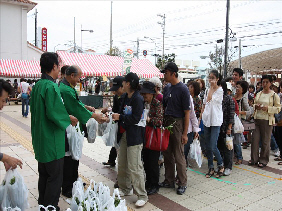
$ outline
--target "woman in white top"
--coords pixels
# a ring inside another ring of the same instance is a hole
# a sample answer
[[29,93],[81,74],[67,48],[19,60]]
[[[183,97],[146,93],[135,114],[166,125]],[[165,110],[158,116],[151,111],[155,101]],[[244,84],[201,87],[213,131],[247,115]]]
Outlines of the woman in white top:
[[[270,89],[272,77],[268,75],[263,75],[261,79],[262,82],[263,90],[257,94],[255,99],[254,106],[255,111],[254,115],[255,123],[255,129],[253,135],[253,141],[251,147],[251,159],[248,164],[251,165],[258,164],[258,167],[264,168],[269,162],[270,146],[271,135],[273,127],[275,121],[274,114],[278,114],[281,108],[279,95]],[[259,146],[260,138],[262,142],[261,151],[259,154]]]
[[206,146],[206,155],[207,153],[209,171],[206,175],[206,178],[209,178],[215,174],[213,162],[213,154],[217,161],[218,171],[215,176],[218,178],[222,176],[224,171],[223,161],[219,151],[217,147],[217,143],[221,125],[222,125],[223,121],[222,100],[223,102],[223,90],[220,86],[221,81],[222,77],[217,70],[212,70],[209,75],[208,79],[210,84],[210,88],[206,92],[204,98],[202,112],[202,118],[204,126],[204,131]]

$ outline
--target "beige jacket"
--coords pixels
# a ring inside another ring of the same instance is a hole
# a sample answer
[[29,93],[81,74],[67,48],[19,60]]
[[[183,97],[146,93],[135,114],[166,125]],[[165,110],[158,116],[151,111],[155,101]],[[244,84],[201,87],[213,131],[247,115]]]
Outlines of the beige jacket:
[[[280,98],[274,91],[270,91],[272,92],[271,98],[270,96],[269,101],[268,112],[267,110],[268,115],[269,125],[274,125],[275,123],[275,119],[274,114],[275,114],[279,113],[281,109]],[[255,98],[254,104],[253,106],[255,111],[254,115],[254,119],[256,119],[258,110],[255,110],[255,106],[259,104],[259,100],[262,94],[262,91],[258,93]]]

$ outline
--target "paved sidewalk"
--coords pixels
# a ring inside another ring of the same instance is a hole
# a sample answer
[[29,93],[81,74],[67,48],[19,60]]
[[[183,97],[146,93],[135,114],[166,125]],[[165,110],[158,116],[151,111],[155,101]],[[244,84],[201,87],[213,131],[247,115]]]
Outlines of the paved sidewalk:
[[[177,195],[174,189],[160,189],[159,194],[154,195],[149,197],[149,202],[145,207],[137,209],[133,203],[137,200],[137,196],[126,197],[127,206],[133,210],[157,210],[178,211],[193,210],[197,211],[230,210],[254,210],[259,211],[278,210],[282,210],[282,182],[281,178],[282,172],[282,167],[278,166],[271,154],[269,166],[263,169],[255,167],[248,166],[246,162],[250,159],[250,148],[243,150],[244,164],[234,167],[231,175],[220,179],[206,179],[204,175],[207,171],[207,160],[204,159],[202,168],[191,168],[187,169],[188,180],[186,193],[181,196]],[[21,115],[21,105],[12,105],[4,107],[0,115],[1,120],[0,125],[0,151],[12,156],[17,157],[23,161],[23,169],[19,169],[20,174],[24,177],[25,182],[29,190],[29,200],[30,208],[28,209],[33,211],[38,210],[37,199],[38,195],[37,186],[38,177],[37,166],[37,162],[34,158],[31,141],[30,126],[30,117],[24,119]],[[88,184],[91,178],[97,182],[102,182],[110,187],[112,192],[113,186],[116,179],[116,168],[104,167],[101,163],[108,160],[110,148],[105,146],[100,138],[95,143],[90,144],[85,140],[84,142],[83,155],[80,161],[79,172],[82,177]],[[66,202],[64,197],[61,197],[59,204],[62,210],[66,210],[69,206]],[[0,163],[0,183],[5,175],[4,166]],[[160,181],[164,180],[164,168],[161,168]]]

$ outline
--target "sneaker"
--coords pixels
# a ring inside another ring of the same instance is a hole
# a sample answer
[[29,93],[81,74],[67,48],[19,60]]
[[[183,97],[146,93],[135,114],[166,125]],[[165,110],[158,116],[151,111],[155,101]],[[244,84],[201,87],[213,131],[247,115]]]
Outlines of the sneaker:
[[148,201],[140,200],[136,200],[138,201],[134,204],[138,207],[141,207],[145,205],[147,202]]
[[225,176],[229,176],[231,174],[232,170],[228,168],[227,167],[224,171],[223,175]]
[[102,162],[103,165],[108,166],[115,167],[116,164],[114,163],[106,162]]
[[273,154],[275,157],[279,157],[280,156],[280,152],[278,148],[277,150],[272,150]]
[[179,186],[177,189],[177,194],[179,195],[183,195],[185,192],[187,187],[185,186]]
[[119,193],[121,197],[125,196],[129,196],[133,195],[133,189],[131,189],[129,193],[125,194],[122,190],[119,190]]
[[168,184],[168,183],[164,181],[165,182],[159,183],[159,187],[164,188],[173,188],[176,186],[173,184]]

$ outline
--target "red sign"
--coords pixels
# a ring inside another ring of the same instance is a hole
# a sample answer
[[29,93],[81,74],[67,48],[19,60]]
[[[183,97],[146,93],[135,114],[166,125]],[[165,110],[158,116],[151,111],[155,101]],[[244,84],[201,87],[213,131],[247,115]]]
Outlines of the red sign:
[[46,28],[42,28],[42,49],[43,51],[47,51],[47,29]]

